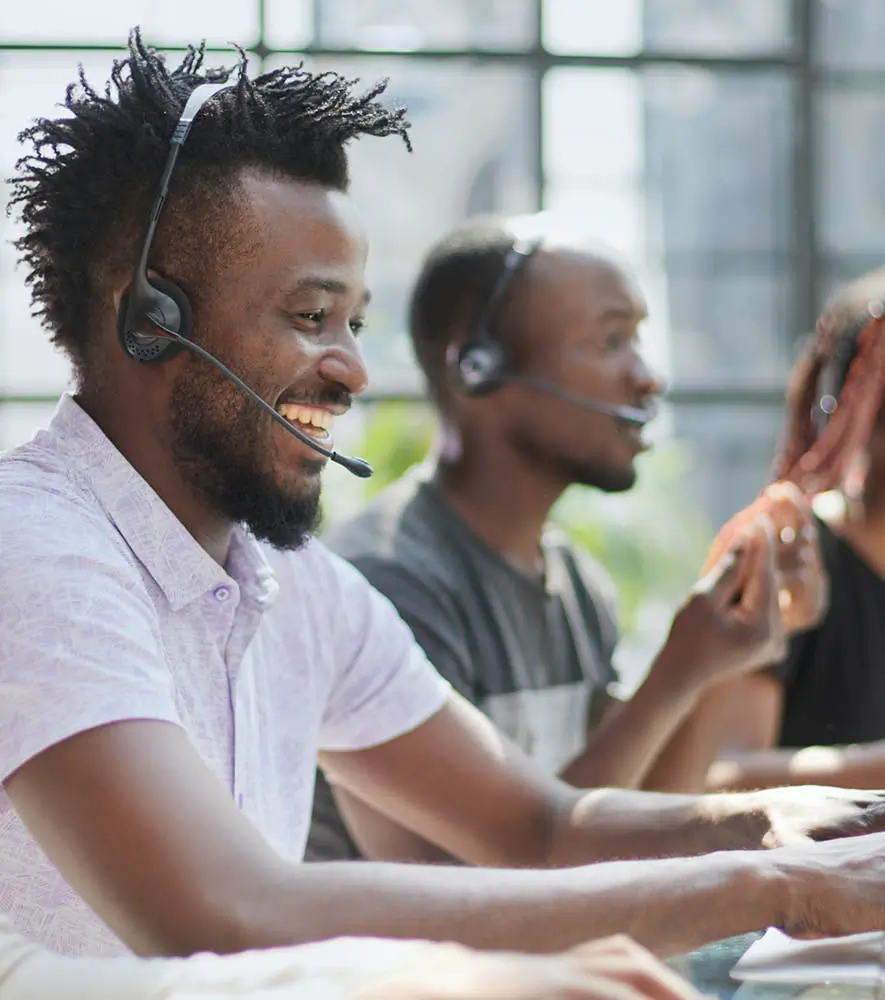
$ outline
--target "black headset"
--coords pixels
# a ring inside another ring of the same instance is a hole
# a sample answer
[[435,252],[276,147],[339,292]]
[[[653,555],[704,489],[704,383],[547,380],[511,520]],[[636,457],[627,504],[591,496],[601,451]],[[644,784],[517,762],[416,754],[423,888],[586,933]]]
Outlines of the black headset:
[[515,239],[504,258],[503,266],[486,302],[472,326],[467,340],[458,353],[452,366],[452,377],[459,390],[466,395],[477,396],[489,394],[502,386],[507,379],[508,371],[507,359],[502,344],[493,334],[492,326],[507,293],[516,277],[543,242],[543,237],[536,236],[526,239]]
[[158,190],[152,206],[144,240],[131,282],[118,311],[118,336],[122,347],[133,360],[143,364],[157,364],[167,361],[179,353],[183,346],[177,338],[191,339],[193,328],[192,313],[188,297],[178,285],[166,279],[147,277],[148,260],[160,215],[167,196],[170,180],[181,148],[197,115],[205,103],[217,93],[234,86],[237,80],[222,83],[198,85],[190,95],[174,131]]
[[456,387],[465,395],[475,397],[488,395],[506,384],[519,384],[538,392],[556,397],[582,409],[605,414],[635,426],[643,426],[653,418],[655,410],[650,406],[642,408],[611,403],[573,393],[548,379],[527,373],[517,373],[510,368],[503,345],[494,335],[492,327],[503,301],[515,278],[543,242],[543,235],[536,235],[530,238],[515,239],[504,258],[502,269],[483,308],[472,326],[467,340],[458,352],[450,366],[452,379]]
[[274,421],[304,444],[362,479],[373,475],[373,468],[363,459],[346,456],[324,447],[289,422],[238,376],[207,350],[192,339],[193,327],[192,311],[187,295],[178,285],[167,279],[149,277],[147,272],[149,256],[160,215],[168,193],[170,179],[181,148],[200,109],[217,93],[236,85],[237,79],[226,82],[203,84],[196,87],[189,96],[172,136],[170,148],[150,215],[142,248],[134,270],[130,287],[121,300],[117,321],[119,342],[128,356],[139,364],[154,365],[170,360],[184,348],[195,353],[214,366],[240,389]]

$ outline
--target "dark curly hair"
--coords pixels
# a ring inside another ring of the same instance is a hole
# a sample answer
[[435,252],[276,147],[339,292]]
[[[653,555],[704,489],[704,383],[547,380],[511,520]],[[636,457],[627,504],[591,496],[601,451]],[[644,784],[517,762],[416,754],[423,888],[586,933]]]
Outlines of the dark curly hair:
[[206,259],[217,263],[230,235],[216,224],[227,217],[241,172],[252,168],[346,192],[349,184],[346,144],[357,136],[399,134],[410,149],[404,108],[390,108],[379,100],[387,81],[379,82],[362,95],[353,91],[356,83],[332,72],[313,74],[299,67],[278,69],[250,80],[243,51],[235,68],[203,68],[205,44],[189,47],[178,68],[168,69],[163,56],[144,44],[137,28],[130,33],[128,57],[115,61],[109,82],[101,94],[88,83],[81,66],[78,80],[67,87],[64,117],[39,119],[18,137],[32,149],[17,162],[8,211],[20,215],[26,231],[16,244],[32,290],[33,311],[48,325],[53,342],[69,355],[81,385],[87,380],[93,356],[90,332],[102,307],[108,277],[131,270],[175,126],[190,93],[201,83],[225,81],[236,72],[237,85],[213,98],[200,115],[179,157],[150,265],[178,281],[190,293],[205,281]]

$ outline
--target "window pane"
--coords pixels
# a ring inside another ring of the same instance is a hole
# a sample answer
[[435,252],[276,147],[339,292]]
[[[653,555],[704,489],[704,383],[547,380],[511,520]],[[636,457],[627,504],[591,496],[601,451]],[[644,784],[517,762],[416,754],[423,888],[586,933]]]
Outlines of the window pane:
[[258,39],[258,0],[240,0],[234,3],[218,3],[213,0],[188,0],[187,4],[174,0],[89,0],[88,9],[67,0],[43,0],[39,3],[17,3],[13,0],[5,0],[0,6],[0,38],[7,42],[36,42],[125,44],[130,28],[141,25],[145,39],[154,44],[181,45],[207,40],[209,45],[226,46],[232,41],[248,47]]
[[[313,0],[265,0],[265,19],[264,42],[270,47],[280,49],[297,49],[309,44],[313,38]],[[248,0],[255,3],[259,0]]]
[[792,42],[789,0],[616,0],[544,0],[543,38],[546,49],[556,53],[631,55],[646,50],[733,56],[780,51],[789,48]]
[[[367,88],[381,75],[390,75],[389,99],[408,106],[414,152],[410,155],[397,138],[364,138],[350,146],[353,197],[371,240],[368,269],[372,299],[363,343],[369,364],[372,391],[399,390],[418,386],[406,333],[406,299],[420,260],[431,243],[467,215],[483,212],[526,212],[537,207],[533,163],[531,78],[520,70],[503,67],[480,68],[460,62],[439,63],[408,59],[339,59],[309,61],[312,70],[333,68],[347,76],[360,78]],[[268,64],[279,65],[281,56]]]
[[820,245],[826,253],[862,252],[881,253],[885,239],[885,194],[883,190],[881,165],[885,156],[885,104],[880,90],[846,88],[821,88],[816,105],[817,140],[815,154],[817,177],[817,221]]
[[672,371],[679,382],[692,385],[734,383],[741,385],[777,386],[784,379],[790,364],[791,306],[788,261],[760,254],[744,261],[722,254],[700,256],[692,254],[681,258],[669,256],[662,268],[667,277],[669,342]]
[[791,227],[790,223],[791,89],[786,76],[768,71],[754,75],[666,69],[644,71],[570,70],[551,71],[544,92],[545,205],[558,214],[582,218],[591,236],[615,246],[659,275],[658,318],[677,380],[701,377],[714,381],[775,380],[784,372],[789,329]]
[[55,409],[55,403],[11,403],[0,405],[0,451],[20,444],[30,439],[36,431],[47,426]]
[[885,69],[885,51],[881,42],[885,34],[885,5],[879,0],[807,0],[816,4],[814,23],[816,55],[820,63],[829,68],[850,70]]
[[[15,161],[25,149],[17,142],[17,134],[39,116],[59,116],[66,85],[76,77],[78,62],[83,64],[88,81],[101,92],[109,74],[114,55],[107,53],[45,52],[0,53],[0,192],[5,205],[11,190],[6,180],[12,175]],[[16,266],[17,251],[11,244],[21,230],[4,213],[0,213],[0,392],[19,394],[57,392],[67,384],[68,365],[64,356],[52,347],[47,334],[30,314],[30,291],[25,287],[25,272]],[[207,59],[212,66],[233,62],[237,57],[234,52],[209,52]],[[169,57],[173,65],[181,56],[174,54]]]
[[650,240],[664,250],[733,250],[785,249],[789,242],[791,209],[789,170],[794,131],[791,84],[785,73],[763,71],[754,75],[696,70],[656,69],[645,72],[647,196],[653,204],[660,223],[649,228]]
[[847,284],[867,273],[882,268],[885,264],[885,255],[881,252],[876,253],[865,253],[849,254],[833,257],[823,256],[818,259],[818,295],[817,304],[818,312],[822,311],[830,297]]
[[769,478],[769,469],[778,441],[783,419],[783,406],[755,404],[679,405],[674,407],[674,437],[683,441],[690,447],[693,458],[690,475],[693,500],[702,504],[712,524],[721,525],[734,513],[751,502]]
[[533,46],[535,35],[535,0],[423,0],[419,5],[410,0],[320,0],[317,8],[316,43],[332,47],[343,47],[411,50],[432,49],[524,49]]
[[[88,79],[99,89],[107,78],[112,60],[111,54],[26,52],[0,54],[0,192],[5,205],[11,192],[6,180],[12,175],[15,161],[24,151],[17,141],[17,134],[39,116],[61,114],[58,105],[63,98],[66,85],[76,77],[77,62],[82,62]],[[0,391],[15,393],[60,391],[68,380],[68,365],[63,356],[52,348],[38,321],[30,316],[29,290],[25,287],[23,270],[16,267],[16,251],[10,242],[21,232],[3,212],[0,216]]]

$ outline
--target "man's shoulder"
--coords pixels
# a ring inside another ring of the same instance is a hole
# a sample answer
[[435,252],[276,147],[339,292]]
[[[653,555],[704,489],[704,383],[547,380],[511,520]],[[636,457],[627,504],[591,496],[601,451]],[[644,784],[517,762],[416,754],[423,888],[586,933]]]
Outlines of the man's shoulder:
[[110,556],[121,552],[119,535],[86,480],[77,469],[66,466],[62,458],[29,443],[0,455],[0,537],[5,560],[15,552],[26,558],[31,551],[34,556],[78,550],[104,551]]
[[450,520],[454,516],[448,513],[422,473],[416,470],[381,491],[360,513],[333,526],[323,540],[331,551],[361,569],[385,567],[421,579],[432,577],[438,580],[452,579],[454,554]]

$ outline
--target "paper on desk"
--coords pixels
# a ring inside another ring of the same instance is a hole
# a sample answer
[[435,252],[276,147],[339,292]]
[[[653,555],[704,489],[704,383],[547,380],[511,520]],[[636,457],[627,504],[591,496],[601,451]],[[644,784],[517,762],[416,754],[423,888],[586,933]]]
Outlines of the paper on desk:
[[866,933],[843,937],[812,940],[800,940],[789,937],[777,929],[771,928],[747,950],[731,971],[732,978],[755,982],[872,984],[885,975],[885,934],[878,932]]

